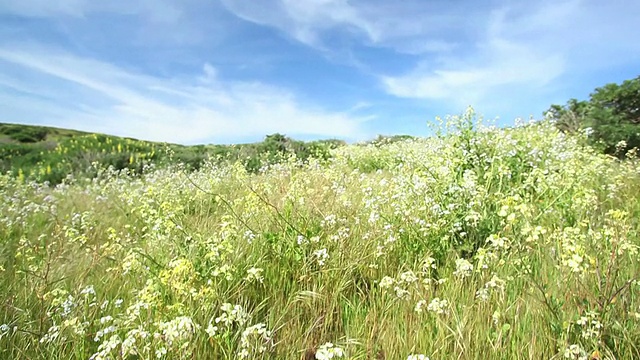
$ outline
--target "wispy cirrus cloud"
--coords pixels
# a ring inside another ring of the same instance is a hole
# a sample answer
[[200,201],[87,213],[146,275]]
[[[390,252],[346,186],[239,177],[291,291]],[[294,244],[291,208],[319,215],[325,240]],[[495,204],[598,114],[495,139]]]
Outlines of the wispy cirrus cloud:
[[[613,65],[616,61],[602,61],[603,56],[621,56],[620,61],[637,61],[640,57],[640,46],[631,37],[634,16],[640,15],[640,5],[626,5],[621,2],[612,2],[605,7],[593,1],[570,0],[558,2],[542,2],[525,5],[504,4],[493,9],[489,15],[482,35],[469,44],[470,51],[463,54],[424,59],[413,69],[399,76],[380,76],[386,91],[395,96],[447,101],[457,105],[499,103],[505,108],[504,96],[510,93],[513,98],[518,93],[535,95],[536,91],[542,91],[568,73],[579,71],[592,71]],[[609,20],[614,18],[622,22],[615,24]],[[516,106],[523,106],[518,101]]]
[[[235,15],[247,21],[276,28],[291,37],[310,46],[329,51],[336,50],[325,44],[335,37],[334,31],[340,31],[350,34],[346,36],[366,45],[385,47],[411,54],[449,51],[457,46],[453,36],[462,32],[469,31],[470,24],[463,29],[455,26],[455,20],[462,20],[462,15],[454,12],[460,6],[446,2],[429,2],[411,0],[399,2],[373,1],[324,0],[320,1],[268,0],[257,2],[222,0],[226,8]],[[446,28],[451,37],[429,38]],[[467,10],[466,16],[475,13],[475,9]]]
[[[640,59],[640,46],[634,39],[636,19],[640,14],[640,4],[616,0],[606,3],[588,0],[543,1],[530,3],[495,1],[482,5],[469,1],[453,2],[447,1],[408,1],[404,2],[330,0],[317,2],[309,1],[269,0],[255,6],[242,2],[223,1],[228,9],[243,19],[275,28],[305,44],[328,52],[344,50],[326,45],[338,30],[351,36],[353,46],[365,46],[413,56],[413,64],[400,69],[390,66],[391,72],[367,68],[357,57],[357,51],[349,51],[349,62],[379,79],[382,90],[395,97],[439,101],[457,108],[471,104],[492,108],[505,106],[504,95],[516,92],[523,98],[545,92],[567,74],[602,69],[614,63],[632,62]],[[618,61],[605,57],[618,56]],[[514,106],[521,106],[522,102],[514,102]]]
[[243,141],[276,132],[302,137],[313,136],[359,139],[368,134],[364,124],[369,118],[365,116],[356,116],[349,112],[325,109],[303,101],[285,89],[258,82],[224,81],[217,78],[215,68],[205,63],[201,74],[195,77],[165,78],[139,74],[104,62],[79,57],[47,48],[32,47],[27,50],[15,48],[0,48],[0,62],[13,68],[13,75],[4,75],[0,80],[0,99],[9,106],[5,111],[21,114],[23,121],[36,122],[40,119],[52,125],[103,132],[152,140],[187,143]]

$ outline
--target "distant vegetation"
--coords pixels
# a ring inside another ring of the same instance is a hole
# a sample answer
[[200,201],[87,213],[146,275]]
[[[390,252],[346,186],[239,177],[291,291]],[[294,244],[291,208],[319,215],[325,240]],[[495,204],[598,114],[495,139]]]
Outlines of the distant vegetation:
[[[257,173],[266,165],[279,163],[293,157],[303,163],[311,159],[328,160],[333,149],[346,145],[344,141],[332,139],[307,142],[298,141],[281,134],[268,135],[262,142],[233,145],[204,145],[186,146],[175,144],[151,142],[100,134],[48,127],[0,123],[0,173],[8,173],[22,179],[58,184],[68,176],[94,177],[100,168],[110,167],[140,175],[150,166],[159,167],[182,162],[187,169],[198,170],[207,161],[220,164],[241,163],[249,173]],[[621,157],[638,155],[633,149],[640,147],[640,76],[619,84],[612,83],[595,89],[588,101],[570,100],[564,105],[552,105],[546,113],[559,129],[567,134],[587,134],[587,142],[600,152]],[[397,142],[417,139],[408,135],[380,136],[371,141],[359,144],[379,147]],[[382,164],[360,164],[360,170],[377,169]],[[381,161],[381,157],[375,157],[376,161]]]
[[165,143],[157,143],[113,136],[46,127],[0,123],[0,172],[4,173],[8,172],[18,177],[56,184],[61,182],[67,175],[95,176],[98,168],[112,167],[116,170],[126,169],[135,174],[141,174],[147,165],[163,166],[175,163],[181,163],[191,170],[198,170],[205,161],[228,163],[241,162],[248,172],[258,172],[262,166],[280,162],[292,156],[303,162],[312,157],[319,159],[329,159],[330,150],[346,144],[340,140],[324,140],[308,142],[297,141],[280,134],[267,135],[263,142],[237,145],[203,145],[187,146]]
[[595,89],[588,101],[569,100],[565,105],[552,105],[548,112],[558,128],[567,133],[585,132],[589,139],[590,144],[606,154],[624,156],[631,149],[640,147],[640,76],[633,79],[625,81],[621,84],[611,83]]

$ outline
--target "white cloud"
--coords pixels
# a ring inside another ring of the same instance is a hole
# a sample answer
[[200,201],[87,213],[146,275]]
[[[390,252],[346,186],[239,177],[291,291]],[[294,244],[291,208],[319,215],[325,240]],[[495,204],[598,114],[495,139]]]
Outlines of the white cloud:
[[[110,64],[40,47],[25,48],[0,48],[0,62],[13,67],[12,75],[5,74],[0,80],[0,99],[12,104],[8,111],[24,122],[54,122],[59,126],[102,132],[151,140],[185,143],[218,142],[231,142],[249,138],[258,139],[269,133],[280,132],[292,136],[337,137],[351,139],[358,139],[368,136],[362,123],[369,118],[362,116],[354,116],[347,111],[331,111],[303,103],[286,89],[256,82],[223,81],[217,80],[215,68],[204,63],[203,73],[190,78],[168,79],[139,74]],[[69,96],[75,99],[69,104]],[[3,86],[10,90],[2,91]]]
[[541,91],[569,71],[592,71],[640,58],[640,47],[633,37],[633,18],[640,15],[640,5],[627,6],[615,1],[605,7],[590,1],[568,0],[570,1],[518,4],[511,3],[491,10],[483,31],[476,36],[476,40],[466,44],[467,49],[458,53],[425,58],[413,69],[399,76],[379,76],[388,94],[401,97],[443,100],[456,105],[500,103],[498,97],[508,92],[533,93]]
[[414,0],[395,2],[371,0],[265,0],[258,3],[222,0],[226,7],[240,18],[259,24],[276,28],[298,41],[327,52],[345,52],[345,62],[365,72],[373,72],[357,58],[357,52],[327,45],[338,31],[350,35],[351,43],[393,50],[385,55],[392,57],[399,53],[413,55],[416,60],[415,67],[399,74],[396,66],[393,74],[375,73],[387,93],[399,97],[441,100],[457,106],[491,102],[491,98],[508,92],[507,88],[530,93],[547,87],[569,71],[591,71],[626,62],[631,63],[640,57],[640,44],[635,38],[637,20],[640,16],[640,3],[618,0],[603,3],[595,0],[571,0],[527,2],[494,1],[489,4],[480,4],[474,1],[437,1],[429,2]]
[[476,61],[469,64],[458,64],[458,66],[437,66],[431,70],[427,62],[407,74],[395,77],[389,76],[380,77],[386,89],[390,94],[400,97],[446,100],[451,102],[458,106],[464,106],[484,101],[493,88],[510,85],[529,87],[542,87],[561,75],[565,68],[565,62],[562,56],[541,54],[526,46],[497,39],[487,43]]
[[229,10],[242,19],[256,23],[275,27],[280,29],[299,41],[308,45],[322,47],[322,42],[319,36],[322,31],[331,29],[340,26],[346,26],[364,33],[370,37],[376,36],[375,31],[366,20],[361,18],[357,11],[345,0],[324,0],[314,1],[286,0],[251,2],[246,2],[227,0],[221,1]]
[[[258,2],[247,2],[228,0],[221,0],[230,12],[247,21],[276,28],[295,39],[307,45],[325,50],[331,51],[324,43],[323,35],[332,30],[341,30],[352,34],[368,45],[392,48],[400,52],[413,53],[424,53],[438,51],[447,51],[457,45],[447,39],[425,40],[426,35],[454,29],[453,25],[461,16],[446,12],[447,8],[440,5],[432,6],[422,1],[412,0],[392,3],[376,1],[321,0],[266,0]],[[467,15],[474,12],[470,10]]]

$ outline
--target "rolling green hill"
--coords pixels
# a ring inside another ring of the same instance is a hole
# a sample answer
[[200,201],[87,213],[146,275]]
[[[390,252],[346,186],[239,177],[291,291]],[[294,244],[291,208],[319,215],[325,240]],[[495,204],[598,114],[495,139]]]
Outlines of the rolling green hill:
[[309,142],[296,141],[280,134],[268,135],[263,142],[234,145],[201,145],[187,146],[175,144],[152,142],[101,134],[49,127],[0,123],[0,172],[4,173],[8,172],[17,177],[55,184],[62,182],[68,175],[92,176],[97,172],[95,164],[104,167],[111,166],[117,170],[127,169],[135,173],[144,173],[145,165],[152,164],[159,166],[180,162],[190,169],[197,169],[207,160],[219,162],[241,162],[249,172],[257,172],[263,165],[278,162],[294,154],[299,159],[304,161],[311,156],[327,159],[331,149],[345,144],[341,140],[325,140]]

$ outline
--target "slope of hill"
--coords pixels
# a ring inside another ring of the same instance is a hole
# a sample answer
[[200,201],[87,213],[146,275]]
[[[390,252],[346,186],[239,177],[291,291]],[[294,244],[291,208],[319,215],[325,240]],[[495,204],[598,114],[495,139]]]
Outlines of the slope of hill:
[[0,172],[4,173],[8,172],[21,178],[58,183],[70,174],[88,176],[94,176],[97,168],[91,164],[97,163],[101,167],[113,166],[117,170],[127,169],[136,173],[143,173],[146,164],[164,165],[179,162],[191,169],[198,169],[205,160],[234,162],[239,160],[250,172],[256,172],[265,164],[277,162],[294,154],[298,159],[305,160],[312,156],[326,159],[329,155],[329,150],[345,144],[339,140],[325,140],[309,142],[296,141],[279,134],[268,135],[263,142],[237,145],[203,145],[185,146],[176,144],[152,142],[114,136],[48,127],[0,123]]

